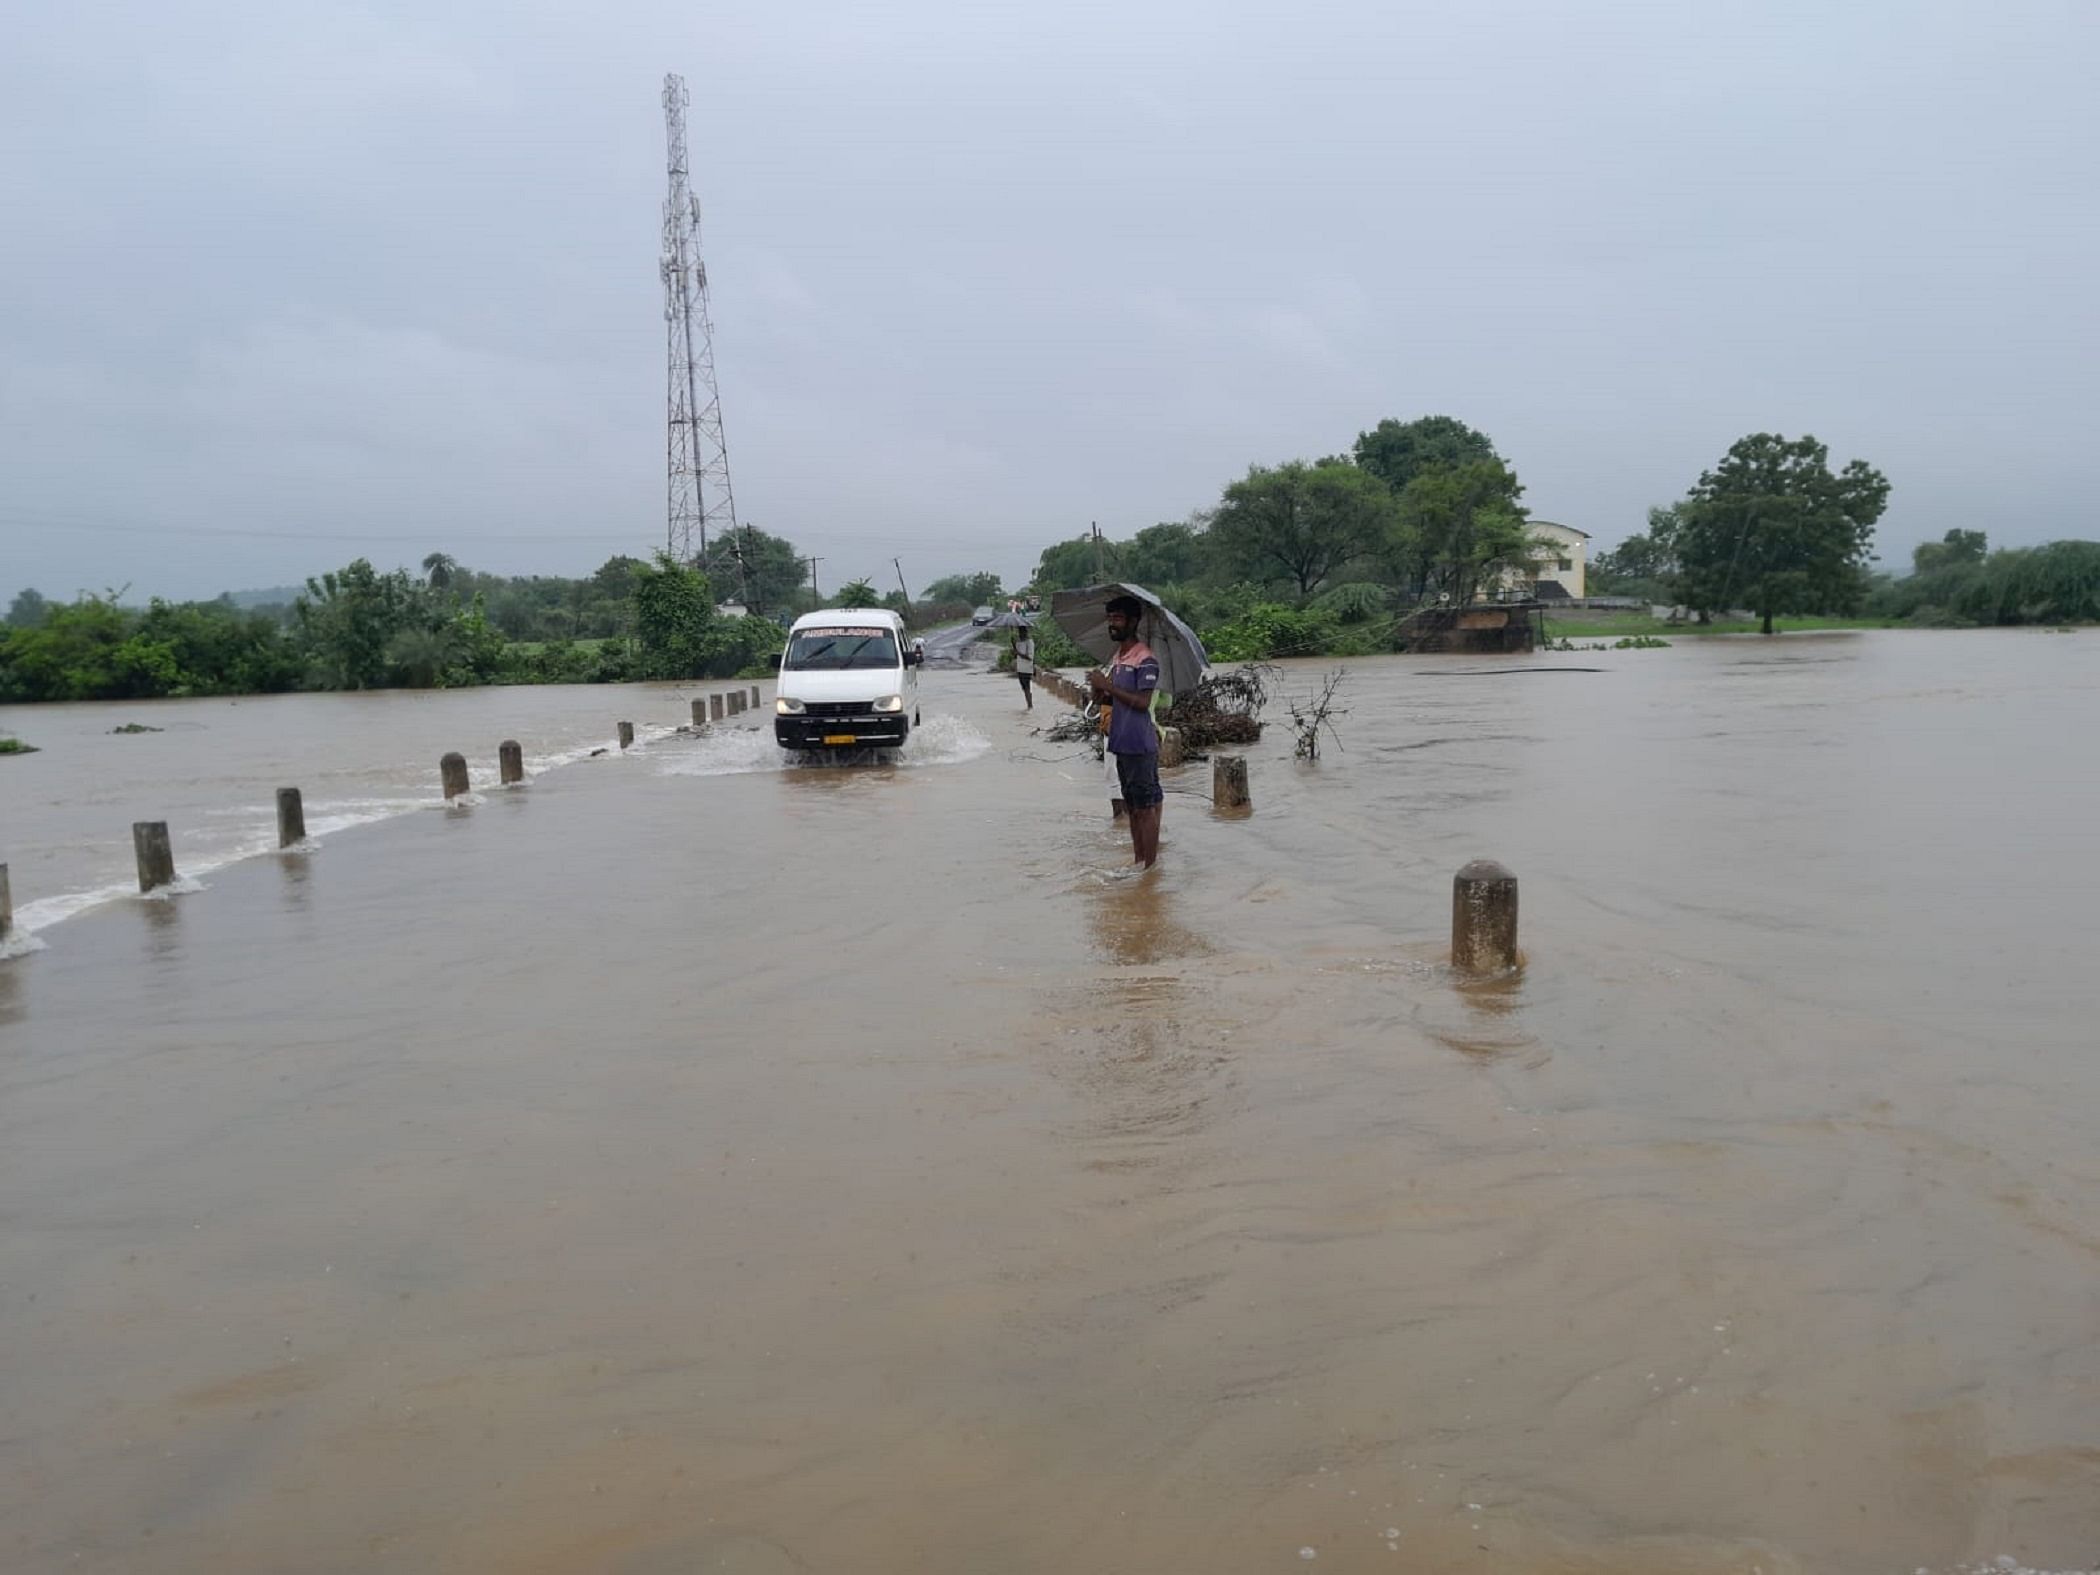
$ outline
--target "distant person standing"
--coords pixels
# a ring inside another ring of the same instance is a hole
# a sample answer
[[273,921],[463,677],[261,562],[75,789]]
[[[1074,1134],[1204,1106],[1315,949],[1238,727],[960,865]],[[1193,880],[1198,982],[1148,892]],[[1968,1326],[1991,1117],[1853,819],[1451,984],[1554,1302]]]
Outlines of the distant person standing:
[[1106,610],[1107,631],[1116,645],[1114,661],[1106,672],[1096,668],[1087,675],[1092,694],[1111,705],[1107,748],[1115,763],[1130,823],[1135,864],[1148,869],[1156,863],[1164,797],[1158,773],[1158,733],[1151,706],[1159,688],[1161,669],[1155,654],[1137,637],[1144,606],[1135,598],[1124,594],[1109,601]]
[[1035,643],[1031,627],[1022,626],[1016,629],[1012,643],[1013,669],[1023,694],[1026,708],[1032,711],[1032,682],[1035,671]]

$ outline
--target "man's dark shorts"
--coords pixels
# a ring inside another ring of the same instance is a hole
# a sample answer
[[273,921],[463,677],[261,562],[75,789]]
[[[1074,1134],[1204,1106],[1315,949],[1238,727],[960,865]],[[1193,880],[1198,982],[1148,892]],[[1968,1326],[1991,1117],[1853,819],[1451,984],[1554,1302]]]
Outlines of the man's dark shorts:
[[1032,682],[1032,674],[1026,673],[1017,673],[1017,678],[1025,696],[1030,693]]
[[1115,756],[1123,798],[1132,810],[1162,806],[1164,797],[1158,774],[1158,757],[1156,753],[1134,754],[1119,754]]

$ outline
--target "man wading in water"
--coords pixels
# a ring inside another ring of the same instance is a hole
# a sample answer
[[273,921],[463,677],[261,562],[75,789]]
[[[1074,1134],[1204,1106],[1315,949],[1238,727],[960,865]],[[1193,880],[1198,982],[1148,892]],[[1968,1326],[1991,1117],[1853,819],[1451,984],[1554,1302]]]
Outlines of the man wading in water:
[[1134,597],[1120,596],[1107,603],[1106,626],[1117,647],[1113,663],[1106,673],[1097,668],[1088,674],[1089,687],[1096,698],[1112,703],[1107,748],[1115,761],[1130,824],[1135,864],[1150,869],[1157,859],[1163,797],[1158,774],[1158,734],[1150,709],[1160,681],[1160,666],[1152,650],[1136,638],[1143,607]]
[[1018,679],[1027,709],[1032,710],[1032,681],[1035,671],[1035,645],[1032,629],[1024,627],[1016,630],[1012,642],[1013,670]]

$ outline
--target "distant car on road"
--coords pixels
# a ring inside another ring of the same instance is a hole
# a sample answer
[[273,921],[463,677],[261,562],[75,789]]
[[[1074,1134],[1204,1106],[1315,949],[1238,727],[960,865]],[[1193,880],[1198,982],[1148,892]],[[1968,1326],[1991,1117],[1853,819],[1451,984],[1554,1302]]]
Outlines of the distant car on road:
[[980,606],[973,613],[971,621],[973,626],[983,626],[991,623],[995,615],[993,609],[988,606]]

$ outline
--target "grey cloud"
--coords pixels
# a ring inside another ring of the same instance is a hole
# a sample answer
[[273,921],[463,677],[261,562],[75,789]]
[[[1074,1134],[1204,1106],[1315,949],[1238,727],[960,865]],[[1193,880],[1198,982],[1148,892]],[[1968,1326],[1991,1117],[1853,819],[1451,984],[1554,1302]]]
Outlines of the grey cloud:
[[1448,411],[1489,430],[1524,475],[1534,508],[1615,540],[1748,430],[1810,431],[1892,475],[1883,556],[1960,525],[2008,542],[2090,533],[2099,238],[2092,200],[2100,14],[2078,4],[1697,7],[1511,0],[1475,6],[1086,4],[1024,12],[975,5],[629,6],[602,17],[554,4],[41,7],[0,62],[0,177],[15,197],[0,278],[0,591],[123,583],[179,595],[286,580],[365,551],[393,563],[439,547],[494,570],[572,571],[657,540],[661,511],[660,73],[686,71],[739,511],[826,556],[825,578],[877,573],[899,552],[914,580],[978,565],[1020,574],[1038,546],[1097,520],[1120,532],[1202,506],[1249,463],[1336,451],[1379,416]]

